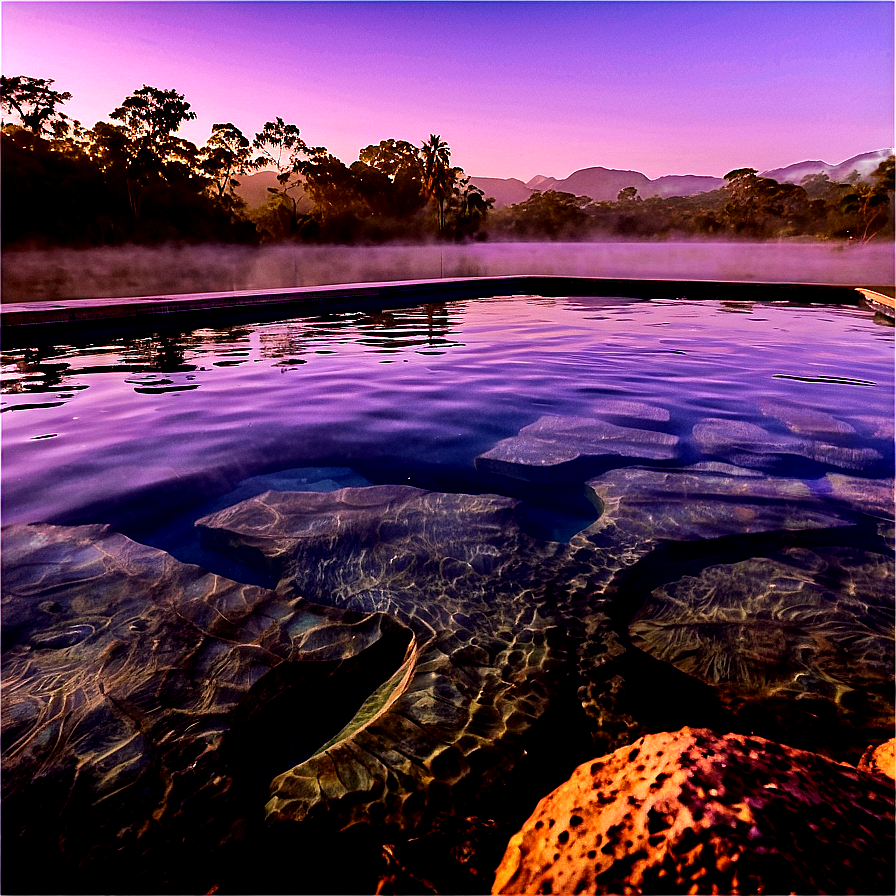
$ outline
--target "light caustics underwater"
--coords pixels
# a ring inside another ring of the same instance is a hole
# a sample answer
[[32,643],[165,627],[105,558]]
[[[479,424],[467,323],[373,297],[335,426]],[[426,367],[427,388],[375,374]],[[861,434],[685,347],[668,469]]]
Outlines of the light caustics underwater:
[[[482,844],[506,840],[535,802],[580,763],[651,733],[694,725],[754,734],[851,763],[893,726],[893,328],[863,308],[765,301],[758,286],[755,302],[501,295],[382,311],[347,311],[273,322],[168,330],[89,343],[8,348],[3,354],[4,764],[7,827],[24,869],[50,848],[60,859],[41,880],[107,888],[138,857],[151,857],[145,885],[270,892],[287,885],[281,849],[312,860],[335,831],[424,832],[436,817],[497,819],[480,838],[484,867],[495,859]],[[339,892],[353,892],[367,846],[357,840],[358,862],[327,866]]]

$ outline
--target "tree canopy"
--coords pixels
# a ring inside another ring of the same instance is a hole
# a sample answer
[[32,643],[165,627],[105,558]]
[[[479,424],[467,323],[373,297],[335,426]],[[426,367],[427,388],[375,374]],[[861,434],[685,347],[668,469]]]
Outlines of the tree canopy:
[[[534,192],[527,200],[500,210],[451,158],[449,143],[434,132],[419,143],[390,137],[360,149],[357,159],[346,163],[321,146],[307,144],[297,125],[277,116],[250,137],[231,122],[215,123],[201,148],[177,135],[182,125],[197,118],[183,94],[145,84],[123,99],[106,120],[87,128],[60,111],[72,94],[55,89],[53,80],[20,76],[0,80],[4,120],[0,142],[5,246],[29,241],[62,246],[169,240],[312,240],[333,242],[438,239],[586,239],[609,235],[648,238],[687,233],[756,238],[804,235],[865,241],[893,233],[893,156],[881,163],[869,179],[855,173],[840,184],[816,174],[795,185],[761,177],[755,169],[743,167],[727,172],[723,188],[689,197],[641,198],[636,187],[621,188],[615,202],[593,202],[590,198],[552,190]],[[239,197],[240,178],[258,171],[272,171],[276,180],[265,205],[247,208]]]

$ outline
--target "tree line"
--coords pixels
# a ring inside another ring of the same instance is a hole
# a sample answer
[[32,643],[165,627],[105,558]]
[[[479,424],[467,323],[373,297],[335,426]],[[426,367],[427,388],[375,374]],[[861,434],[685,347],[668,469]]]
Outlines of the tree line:
[[682,235],[758,239],[805,237],[861,241],[893,237],[894,156],[890,156],[879,164],[866,183],[854,171],[845,184],[832,181],[824,174],[808,175],[797,185],[762,177],[752,168],[736,169],[726,174],[723,188],[690,196],[654,197],[642,200],[633,186],[622,189],[614,201],[592,201],[590,197],[555,191],[536,192],[524,202],[496,211],[488,225],[492,238],[576,240],[595,239],[604,236],[651,239]]
[[[685,234],[758,238],[798,236],[866,240],[893,235],[893,156],[881,163],[866,183],[855,174],[845,183],[834,183],[824,175],[812,175],[797,185],[776,182],[747,167],[729,172],[721,189],[691,196],[641,199],[633,186],[621,190],[615,202],[593,202],[589,197],[554,191],[535,192],[526,201],[498,210],[460,167],[452,166],[448,144],[434,133],[419,145],[391,138],[361,149],[357,160],[347,165],[322,146],[308,146],[297,126],[278,117],[251,138],[230,122],[215,124],[202,148],[176,135],[182,124],[197,117],[182,94],[145,85],[126,97],[108,118],[87,129],[60,109],[72,94],[55,90],[51,79],[0,77],[1,109],[18,121],[3,123],[0,139],[4,246],[27,244],[80,246],[181,241],[251,242],[285,240],[338,243],[436,239],[590,239],[603,237],[656,238]],[[241,177],[260,170],[274,171],[277,183],[263,206],[249,209],[237,193]]]
[[[427,238],[464,239],[478,234],[492,203],[450,159],[450,147],[436,134],[419,145],[391,138],[361,149],[358,160],[347,166],[323,146],[308,146],[297,126],[276,117],[251,139],[231,123],[216,123],[202,148],[176,135],[182,124],[197,117],[182,94],[145,85],[131,93],[108,117],[89,130],[60,110],[71,94],[53,89],[53,80],[3,76],[0,85],[3,112],[19,120],[2,124],[3,245],[28,242],[57,245],[94,245],[175,240],[246,242],[289,239],[326,242]],[[249,210],[237,194],[241,176],[264,169],[275,171],[277,184],[263,208]]]

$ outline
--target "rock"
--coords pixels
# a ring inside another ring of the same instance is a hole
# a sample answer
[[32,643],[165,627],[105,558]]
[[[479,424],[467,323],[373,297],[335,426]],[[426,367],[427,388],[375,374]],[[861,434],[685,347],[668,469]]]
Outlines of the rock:
[[844,547],[806,548],[785,548],[771,557],[757,557],[735,563],[711,565],[696,575],[683,577],[653,590],[633,617],[629,630],[633,645],[718,689],[724,705],[742,713],[744,706],[777,717],[776,724],[816,750],[835,749],[841,729],[865,730],[869,735],[890,730],[894,724],[892,692],[894,660],[894,574],[892,557]]
[[[2,712],[4,848],[18,857],[6,867],[5,884],[17,873],[15,890],[110,892],[138,862],[145,887],[155,892],[175,873],[186,890],[208,884],[206,859],[239,832],[245,818],[261,812],[271,778],[315,752],[366,703],[386,704],[414,650],[413,633],[388,616],[341,611],[214,576],[100,526],[63,527],[37,525],[6,527],[3,532],[3,699]],[[375,711],[364,723],[375,724]]]
[[544,799],[510,842],[496,875],[492,893],[886,893],[892,890],[894,867],[894,789],[878,777],[814,754],[779,745],[758,737],[715,734],[707,730],[685,728],[677,732],[648,735],[632,745],[577,768],[569,780]]
[[854,434],[855,430],[851,425],[815,408],[777,400],[766,399],[760,402],[759,409],[764,416],[780,421],[795,434],[827,437]]
[[[776,435],[755,424],[743,421],[718,418],[707,418],[693,427],[692,436],[703,453],[743,467],[771,471],[796,456],[841,469],[860,470],[869,468],[882,459],[876,450],[866,447],[841,446],[804,438]],[[794,415],[802,423],[804,414]]]
[[858,766],[860,770],[866,771],[882,775],[892,779],[896,779],[896,739],[892,739],[884,743],[870,747],[862,757]]
[[661,541],[689,541],[784,530],[820,529],[843,525],[848,520],[816,496],[803,480],[764,476],[757,472],[726,464],[703,463],[681,469],[655,469],[633,466],[610,471],[588,481],[587,488],[602,511],[601,517],[581,534],[592,541],[599,536],[623,543],[640,544],[636,551],[640,556]]
[[522,429],[516,436],[503,440],[474,460],[478,470],[533,482],[561,481],[582,472],[583,465],[606,457],[622,457],[633,461],[673,459],[677,455],[678,436],[652,430],[623,427],[592,417],[565,417],[549,415]]
[[[407,486],[386,485],[329,492],[266,493],[197,521],[204,544],[265,568],[288,590],[339,608],[387,613],[414,631],[418,648],[400,697],[369,726],[335,737],[325,751],[277,777],[267,811],[271,820],[338,819],[343,826],[360,821],[411,826],[427,811],[442,811],[444,799],[458,800],[462,792],[484,794],[521,755],[522,738],[547,707],[576,664],[576,641],[570,638],[553,572],[563,560],[565,546],[531,539],[519,526],[517,501],[497,496],[434,493]],[[594,653],[602,653],[600,637],[610,629],[606,618],[597,613],[590,629]]]
[[834,473],[829,473],[824,478],[830,489],[830,496],[833,500],[864,513],[890,521],[894,520],[894,479],[870,479]]
[[626,418],[636,421],[668,422],[671,416],[668,409],[638,401],[619,399],[601,398],[591,407],[591,413],[599,417],[615,417]]

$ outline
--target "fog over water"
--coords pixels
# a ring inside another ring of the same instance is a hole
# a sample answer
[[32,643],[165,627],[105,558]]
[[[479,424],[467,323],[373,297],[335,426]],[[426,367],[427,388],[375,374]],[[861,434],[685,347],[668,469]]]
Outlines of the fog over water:
[[856,286],[885,286],[894,284],[894,257],[892,243],[858,244],[807,242],[607,242],[579,243],[484,243],[461,245],[371,246],[329,246],[281,245],[260,247],[216,246],[105,247],[83,250],[17,250],[3,253],[2,296],[5,303],[68,298],[110,297],[294,287],[341,283],[525,274],[662,279],[691,279],[821,283]]

